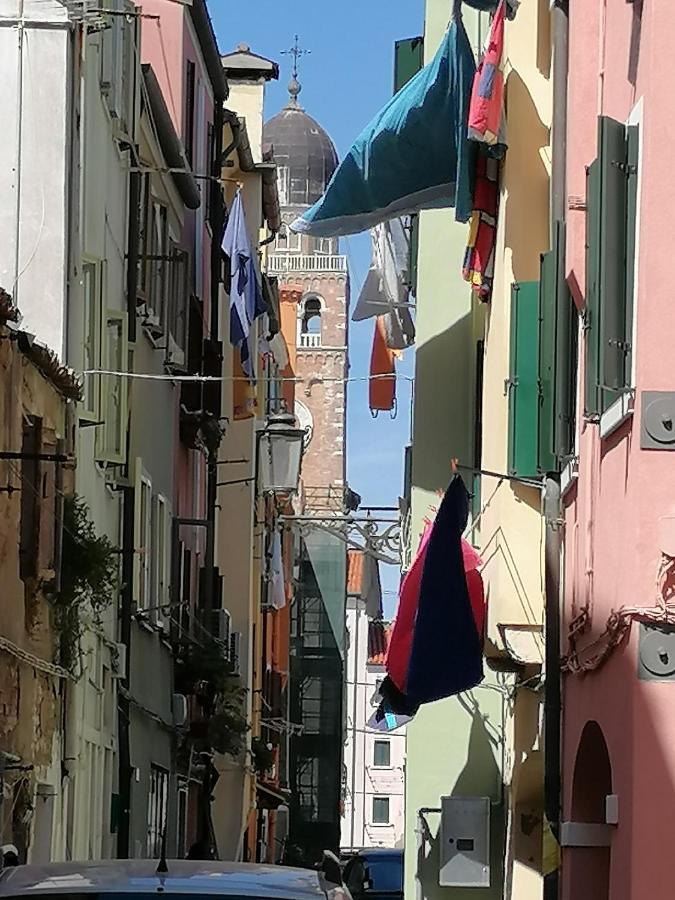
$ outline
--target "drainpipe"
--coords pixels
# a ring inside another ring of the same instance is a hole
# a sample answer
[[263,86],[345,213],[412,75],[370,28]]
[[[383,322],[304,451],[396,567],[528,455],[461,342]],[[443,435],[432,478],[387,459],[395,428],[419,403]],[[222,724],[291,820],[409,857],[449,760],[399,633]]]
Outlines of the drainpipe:
[[[560,673],[561,607],[561,549],[562,541],[560,523],[562,513],[559,481],[557,477],[546,477],[543,502],[545,522],[545,693],[544,720],[544,802],[546,818],[556,840],[559,840],[561,797],[561,677]],[[566,218],[566,156],[568,53],[568,0],[557,0],[552,9],[553,43],[554,54],[553,67],[552,170],[550,227],[553,240],[556,221],[564,222]],[[559,869],[544,876],[544,900],[558,900],[560,889]]]

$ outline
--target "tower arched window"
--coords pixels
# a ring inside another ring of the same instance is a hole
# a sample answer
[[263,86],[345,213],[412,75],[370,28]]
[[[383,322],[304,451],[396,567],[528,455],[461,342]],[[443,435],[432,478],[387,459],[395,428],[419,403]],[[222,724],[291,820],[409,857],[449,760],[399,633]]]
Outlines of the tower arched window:
[[282,224],[276,237],[276,250],[284,251],[288,249],[288,230],[286,225]]
[[305,348],[320,347],[322,344],[322,316],[323,306],[321,298],[317,295],[310,295],[303,300],[301,305],[299,318],[298,341],[299,346]]

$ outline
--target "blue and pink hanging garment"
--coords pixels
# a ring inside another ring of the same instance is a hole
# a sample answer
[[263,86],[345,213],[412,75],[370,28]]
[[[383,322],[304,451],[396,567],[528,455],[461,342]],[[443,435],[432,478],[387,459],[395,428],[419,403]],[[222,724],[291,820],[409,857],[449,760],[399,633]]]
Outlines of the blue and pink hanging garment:
[[455,475],[444,497],[433,524],[429,524],[423,536],[417,556],[401,585],[399,606],[389,643],[385,665],[388,673],[380,689],[382,700],[368,727],[386,731],[399,727],[415,715],[420,705],[469,690],[483,680],[483,635],[485,615],[485,599],[482,579],[478,570],[481,561],[476,551],[461,537],[468,521],[469,495],[461,478]]

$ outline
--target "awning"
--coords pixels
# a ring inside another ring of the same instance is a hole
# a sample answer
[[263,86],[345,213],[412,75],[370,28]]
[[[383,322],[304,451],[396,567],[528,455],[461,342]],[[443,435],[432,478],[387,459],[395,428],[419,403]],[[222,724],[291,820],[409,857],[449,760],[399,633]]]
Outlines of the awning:
[[275,789],[266,786],[258,782],[256,786],[260,808],[276,810],[279,806],[287,804],[290,796],[290,792],[285,793],[280,789]]
[[357,233],[371,228],[381,222],[422,209],[455,207],[457,221],[467,222],[472,212],[472,162],[475,149],[467,134],[468,111],[475,66],[474,55],[460,15],[457,10],[435,57],[401,89],[363,131],[335,172],[323,196],[291,225],[293,231],[328,237]]
[[346,628],[346,593],[347,553],[344,541],[334,535],[318,529],[307,530],[303,537],[308,555],[317,583],[336,644],[342,658],[344,659]]

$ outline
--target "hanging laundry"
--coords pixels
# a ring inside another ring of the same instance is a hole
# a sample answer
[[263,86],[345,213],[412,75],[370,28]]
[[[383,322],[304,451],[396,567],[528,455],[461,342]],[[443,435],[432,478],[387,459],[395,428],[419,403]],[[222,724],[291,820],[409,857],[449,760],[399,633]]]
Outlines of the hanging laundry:
[[[500,0],[463,0],[467,5],[479,11],[493,13],[498,7]],[[515,17],[520,4],[520,0],[506,0],[506,18],[512,21]]]
[[[385,662],[387,673],[399,691],[405,692],[407,688],[407,680],[415,621],[418,610],[422,579],[427,553],[428,545],[434,526],[432,522],[427,521],[414,561],[402,580],[397,611],[393,624]],[[461,544],[463,562],[472,608],[475,612],[476,626],[480,634],[483,634],[484,614],[484,596],[482,579],[478,570],[483,563],[477,551],[462,537]]]
[[462,20],[459,2],[455,2],[451,24],[434,58],[395,95],[362,132],[336,170],[323,196],[291,224],[292,231],[327,237],[359,233],[385,221],[423,209],[454,207],[456,221],[467,222],[471,214],[472,181],[474,148],[468,138],[466,130],[472,81],[475,70],[473,51]]
[[274,609],[279,610],[285,606],[286,602],[286,591],[285,584],[281,534],[279,530],[275,530],[272,540],[272,551],[270,563],[270,603]]
[[396,402],[396,384],[394,360],[394,352],[387,347],[385,325],[383,316],[377,316],[375,326],[370,366],[369,397],[369,406],[372,414],[376,415],[381,411],[394,411]]
[[499,198],[499,187],[500,161],[481,152],[478,154],[474,198],[474,211],[472,216],[463,269],[463,278],[470,283],[475,294],[484,302],[490,302],[493,284]]
[[232,386],[233,408],[233,420],[251,419],[257,412],[256,391],[243,367],[241,359],[241,351],[235,347],[233,353],[233,363],[232,367],[233,381]]
[[430,702],[471,689],[483,680],[483,644],[482,621],[476,621],[467,584],[462,546],[462,534],[467,525],[469,510],[469,496],[461,476],[455,475],[440,505],[428,543],[421,583],[405,691],[417,703]]
[[366,615],[372,620],[377,620],[382,618],[383,613],[381,584],[378,560],[368,550],[367,546],[363,558],[363,568],[361,590],[361,595],[365,605]]
[[249,340],[252,324],[260,316],[268,310],[263,296],[257,260],[257,249],[253,248],[247,227],[241,192],[237,190],[229,215],[223,239],[222,249],[230,261],[230,284],[226,286],[230,299],[230,342],[240,350],[242,368],[247,377],[253,378],[254,369]]
[[409,283],[410,243],[408,219],[399,218],[376,226],[371,230],[372,252],[371,263],[352,315],[352,321],[360,321],[383,314],[391,310],[394,304],[406,304],[409,299]]
[[504,36],[505,0],[501,0],[493,19],[486,50],[474,76],[468,119],[468,134],[471,139],[495,148],[494,155],[503,156],[506,147],[504,95]]

